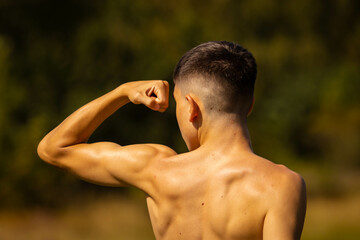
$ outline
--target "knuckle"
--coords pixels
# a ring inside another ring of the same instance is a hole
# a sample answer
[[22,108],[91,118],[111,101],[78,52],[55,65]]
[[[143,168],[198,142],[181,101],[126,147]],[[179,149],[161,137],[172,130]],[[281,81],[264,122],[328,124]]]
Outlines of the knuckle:
[[133,102],[135,103],[139,103],[141,99],[141,94],[139,92],[135,92],[133,95]]

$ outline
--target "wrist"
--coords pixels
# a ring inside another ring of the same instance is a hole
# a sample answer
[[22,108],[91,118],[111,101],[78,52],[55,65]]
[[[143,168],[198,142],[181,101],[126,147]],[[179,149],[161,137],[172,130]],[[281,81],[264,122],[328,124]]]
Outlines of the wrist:
[[128,83],[125,83],[121,85],[115,89],[116,92],[120,99],[124,100],[128,102],[130,101],[128,96],[129,90]]

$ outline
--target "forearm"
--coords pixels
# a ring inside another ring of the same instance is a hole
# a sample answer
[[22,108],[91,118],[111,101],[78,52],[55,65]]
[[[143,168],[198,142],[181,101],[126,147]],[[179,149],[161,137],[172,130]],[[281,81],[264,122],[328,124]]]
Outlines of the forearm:
[[86,142],[91,135],[100,124],[122,106],[129,102],[125,85],[121,85],[121,86],[83,106],[68,117],[58,126],[47,135],[42,141],[39,146],[43,144],[48,147],[57,148],[64,148],[73,145]]

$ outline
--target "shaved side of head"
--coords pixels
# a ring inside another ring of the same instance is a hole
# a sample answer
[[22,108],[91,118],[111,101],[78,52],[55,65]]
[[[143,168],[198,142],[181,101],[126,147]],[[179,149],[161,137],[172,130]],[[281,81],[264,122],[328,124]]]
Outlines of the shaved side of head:
[[242,117],[246,116],[252,104],[257,68],[255,60],[251,53],[238,44],[224,41],[212,41],[200,45],[188,51],[180,60],[175,68],[173,78],[175,83],[181,90],[182,94],[187,94],[192,93],[201,98],[207,112],[212,113],[236,113]]

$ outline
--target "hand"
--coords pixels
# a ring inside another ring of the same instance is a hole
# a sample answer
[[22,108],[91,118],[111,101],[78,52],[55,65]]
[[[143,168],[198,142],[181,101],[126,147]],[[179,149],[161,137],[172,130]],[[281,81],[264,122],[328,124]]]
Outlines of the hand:
[[131,102],[135,104],[143,104],[149,108],[156,111],[163,112],[167,109],[168,105],[169,91],[169,85],[167,81],[157,80],[149,80],[147,81],[138,81],[126,83],[123,86],[128,97]]

